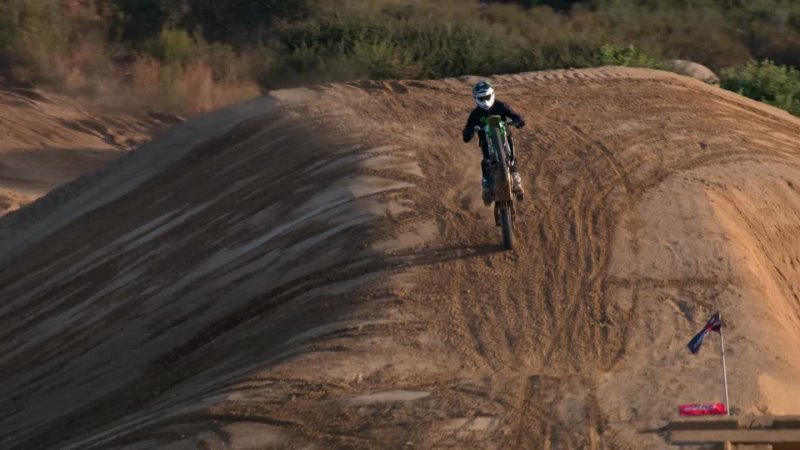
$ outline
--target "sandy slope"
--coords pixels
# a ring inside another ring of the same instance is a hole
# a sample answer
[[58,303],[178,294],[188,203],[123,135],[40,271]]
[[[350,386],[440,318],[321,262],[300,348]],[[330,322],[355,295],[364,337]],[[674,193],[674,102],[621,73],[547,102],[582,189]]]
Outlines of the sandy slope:
[[525,114],[530,126],[517,133],[529,196],[521,210],[518,251],[498,252],[499,234],[478,197],[478,149],[460,142],[460,128],[470,105],[468,79],[421,82],[362,82],[280,92],[188,123],[101,172],[0,220],[0,409],[0,448],[449,448],[624,449],[669,447],[656,430],[684,402],[721,400],[716,340],[709,341],[698,356],[690,356],[684,345],[715,308],[726,317],[732,404],[738,413],[800,413],[800,298],[800,121],[778,111],[688,79],[655,71],[604,68],[504,76],[494,79],[502,95]]
[[149,139],[153,130],[164,125],[155,117],[134,117],[122,114],[113,115],[92,113],[77,103],[61,96],[33,90],[8,88],[0,90],[0,216],[43,195],[55,187],[73,180],[81,175],[91,172],[120,157],[122,152],[135,147]]

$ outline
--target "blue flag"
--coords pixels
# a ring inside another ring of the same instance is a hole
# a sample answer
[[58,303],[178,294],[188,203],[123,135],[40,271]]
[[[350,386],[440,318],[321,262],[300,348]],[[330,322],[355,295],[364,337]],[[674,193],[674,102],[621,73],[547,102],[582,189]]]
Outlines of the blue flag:
[[709,332],[714,331],[719,332],[722,325],[721,317],[719,313],[715,313],[708,321],[704,328],[698,333],[694,336],[688,344],[689,349],[694,355],[698,352],[702,344],[705,337]]

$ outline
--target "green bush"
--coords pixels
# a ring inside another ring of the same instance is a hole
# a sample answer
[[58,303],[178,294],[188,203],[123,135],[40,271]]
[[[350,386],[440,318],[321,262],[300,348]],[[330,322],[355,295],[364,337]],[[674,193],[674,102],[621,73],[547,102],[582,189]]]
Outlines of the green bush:
[[721,74],[721,86],[753,99],[765,102],[788,111],[796,115],[800,115],[800,71],[791,67],[777,65],[771,61],[766,60],[760,63],[752,61],[743,66],[725,69]]
[[524,69],[522,50],[527,45],[520,37],[512,35],[504,26],[485,22],[476,14],[468,14],[436,4],[429,5],[421,4],[412,8],[407,5],[383,6],[369,2],[356,2],[348,7],[341,7],[305,21],[281,24],[277,29],[277,37],[282,46],[288,68],[295,71],[326,71],[325,62],[337,60],[359,73],[378,78],[408,78],[412,77],[435,78],[460,75],[468,73],[480,74],[499,73]]
[[208,43],[202,42],[197,50],[200,56],[212,68],[214,79],[217,81],[227,83],[248,80],[254,80],[259,70],[269,64],[271,59],[269,53],[254,51],[250,51],[245,55],[241,55],[230,45],[219,43]]
[[[798,107],[793,85],[797,72],[787,66],[800,66],[800,2],[785,0],[523,0],[443,0],[432,2],[413,0],[101,0],[74,2],[59,0],[0,0],[0,70],[13,72],[12,78],[70,88],[102,84],[102,77],[112,78],[107,91],[132,81],[119,75],[133,62],[139,61],[139,82],[167,90],[170,83],[224,89],[256,80],[264,89],[359,78],[437,78],[469,74],[484,75],[534,70],[611,65],[663,68],[662,61],[677,58],[699,62],[716,71],[735,65],[722,85],[796,112]],[[64,15],[64,3],[85,10],[79,15]],[[766,58],[776,63],[745,63]],[[107,5],[101,14],[94,5]],[[156,82],[147,77],[152,72]]]
[[185,66],[198,57],[199,53],[199,47],[190,34],[184,30],[169,28],[164,28],[157,37],[150,41],[146,48],[149,54],[159,60],[167,64],[175,64],[181,66]]
[[414,56],[406,49],[388,40],[374,42],[358,41],[354,44],[353,55],[358,64],[369,71],[369,77],[376,79],[399,78],[414,78],[418,76],[421,70],[420,64],[416,62]]
[[[237,45],[248,45],[264,46],[270,38],[270,31],[276,22],[284,20],[297,20],[307,17],[312,11],[312,0],[192,0],[189,7],[184,9],[173,22],[185,24],[190,28],[196,28],[202,30],[205,38],[211,41],[220,41]],[[125,0],[133,2],[144,0]],[[180,8],[176,7],[172,11]]]
[[70,30],[69,23],[62,10],[58,0],[6,0],[0,4],[0,46],[10,49],[21,49],[27,41],[38,40],[58,48],[63,48],[68,42]]
[[137,46],[158,36],[165,26],[169,25],[167,22],[171,13],[166,7],[166,2],[159,0],[109,0],[109,5],[111,9],[111,18],[108,33],[111,40],[125,42]]
[[47,80],[54,81],[53,77],[62,72],[63,59],[69,48],[71,30],[70,24],[62,12],[59,0],[6,0],[0,4],[0,49],[11,56],[15,78],[28,82]]
[[668,0],[641,2],[626,0],[605,0],[599,2],[598,10],[592,14],[598,16],[600,28],[607,31],[607,42],[617,42],[632,43],[639,49],[658,59],[671,59],[678,58],[699,62],[716,70],[721,67],[745,63],[751,57],[740,29],[733,28],[726,14],[728,8],[720,5],[723,0],[702,0],[690,1]]
[[606,44],[601,47],[599,60],[602,65],[610,65],[664,69],[665,65],[662,61],[658,61],[640,50],[633,45],[629,45],[624,47],[612,44]]
[[534,44],[524,53],[525,70],[539,70],[592,67],[598,65],[598,57],[602,44],[586,38],[564,38],[551,41],[545,41]]

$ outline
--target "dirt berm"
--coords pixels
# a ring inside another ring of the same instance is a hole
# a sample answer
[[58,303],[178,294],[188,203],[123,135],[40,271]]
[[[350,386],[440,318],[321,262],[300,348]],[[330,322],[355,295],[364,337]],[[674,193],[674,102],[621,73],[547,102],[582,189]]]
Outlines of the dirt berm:
[[52,189],[97,169],[118,158],[127,151],[150,139],[151,135],[180,118],[154,114],[145,115],[99,112],[100,108],[87,101],[76,101],[64,96],[38,90],[18,88],[7,88],[0,85],[0,216],[40,197]]
[[461,142],[460,129],[471,106],[471,78],[418,82],[357,82],[280,92],[190,121],[94,175],[67,186],[0,220],[0,448],[261,449],[268,448],[635,449],[669,448],[658,428],[677,415],[678,403],[721,401],[722,393],[717,340],[712,335],[698,356],[690,355],[685,344],[715,309],[724,316],[732,405],[736,413],[800,414],[800,121],[780,111],[677,75],[645,70],[602,68],[590,70],[542,72],[492,78],[501,97],[526,116],[528,127],[515,132],[528,197],[520,207],[516,251],[500,252],[500,234],[479,198],[479,149]]

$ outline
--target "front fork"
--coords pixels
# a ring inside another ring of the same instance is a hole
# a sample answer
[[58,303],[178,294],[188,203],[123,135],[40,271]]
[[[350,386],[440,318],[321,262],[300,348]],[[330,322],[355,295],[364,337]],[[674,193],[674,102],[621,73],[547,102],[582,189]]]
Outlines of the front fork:
[[494,214],[496,226],[501,226],[501,211],[504,209],[509,208],[511,213],[512,229],[514,228],[516,213],[515,207],[512,201],[508,201],[504,202],[494,202]]

